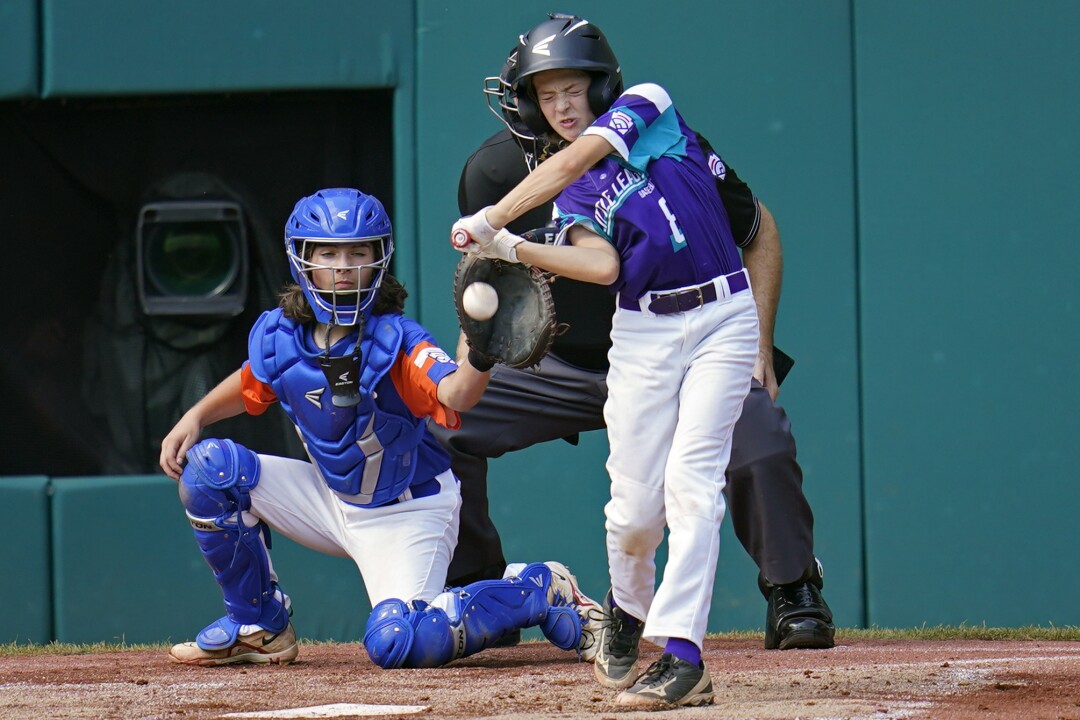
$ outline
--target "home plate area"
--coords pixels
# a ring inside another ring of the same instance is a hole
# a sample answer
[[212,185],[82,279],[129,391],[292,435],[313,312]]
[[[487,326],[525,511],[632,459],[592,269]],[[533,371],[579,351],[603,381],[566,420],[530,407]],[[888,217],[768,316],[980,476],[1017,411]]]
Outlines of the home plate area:
[[344,703],[336,703],[328,705],[290,709],[265,711],[230,713],[222,716],[228,718],[334,718],[361,717],[414,714],[429,710],[430,706],[404,705],[379,705]]

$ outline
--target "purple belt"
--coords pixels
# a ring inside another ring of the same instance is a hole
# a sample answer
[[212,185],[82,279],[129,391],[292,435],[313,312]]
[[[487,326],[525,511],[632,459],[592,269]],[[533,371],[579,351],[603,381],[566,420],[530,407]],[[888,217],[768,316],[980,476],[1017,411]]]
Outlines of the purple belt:
[[[646,293],[644,297],[649,298],[647,310],[657,315],[664,315],[692,310],[714,301],[721,297],[728,297],[746,290],[750,287],[746,270],[741,270],[725,276],[720,276],[709,282],[699,286],[668,292],[663,291]],[[621,308],[639,312],[642,308],[642,301],[626,297],[620,293],[618,303]]]

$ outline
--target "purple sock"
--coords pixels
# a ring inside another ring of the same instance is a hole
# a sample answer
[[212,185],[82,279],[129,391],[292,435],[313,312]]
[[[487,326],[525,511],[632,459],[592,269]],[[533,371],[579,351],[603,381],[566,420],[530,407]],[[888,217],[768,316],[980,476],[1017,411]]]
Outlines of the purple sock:
[[[635,630],[641,623],[641,621],[623,610],[623,615],[626,620],[626,623],[631,631]],[[617,603],[612,596],[611,604],[612,608],[618,608]]]
[[696,667],[699,666],[701,659],[701,651],[696,644],[688,640],[677,638],[669,638],[665,647],[665,652],[688,662]]

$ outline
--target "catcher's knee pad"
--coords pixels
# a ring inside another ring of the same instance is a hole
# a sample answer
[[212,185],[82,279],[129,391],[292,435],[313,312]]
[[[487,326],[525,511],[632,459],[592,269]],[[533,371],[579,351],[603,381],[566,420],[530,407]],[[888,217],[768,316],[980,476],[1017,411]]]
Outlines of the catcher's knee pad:
[[213,519],[230,516],[239,509],[246,511],[251,504],[246,494],[259,483],[260,464],[257,455],[243,446],[227,439],[205,439],[187,451],[187,461],[181,477],[179,490],[182,503],[190,516]]
[[386,669],[439,667],[460,656],[462,650],[461,635],[441,608],[426,605],[421,601],[414,601],[413,606],[398,599],[390,599],[377,603],[367,621],[363,643],[371,660],[377,665]]
[[206,439],[188,450],[188,460],[180,479],[180,496],[199,546],[223,592],[228,620],[240,624],[258,624],[271,631],[283,630],[288,623],[287,600],[272,582],[268,554],[264,536],[265,526],[260,522],[245,523],[244,514],[250,507],[249,491],[257,485],[259,477],[259,460],[253,452],[229,440]]

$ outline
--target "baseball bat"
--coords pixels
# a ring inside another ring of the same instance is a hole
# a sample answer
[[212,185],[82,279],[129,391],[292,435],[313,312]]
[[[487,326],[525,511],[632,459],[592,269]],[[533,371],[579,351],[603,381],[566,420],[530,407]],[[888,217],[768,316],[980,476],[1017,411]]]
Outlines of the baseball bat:
[[451,243],[457,248],[463,248],[467,246],[470,241],[469,233],[465,230],[460,228],[453,231],[451,235]]

